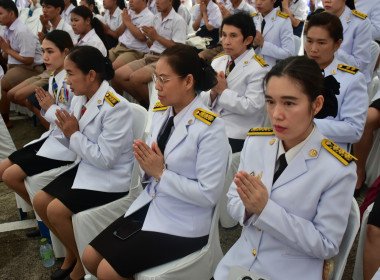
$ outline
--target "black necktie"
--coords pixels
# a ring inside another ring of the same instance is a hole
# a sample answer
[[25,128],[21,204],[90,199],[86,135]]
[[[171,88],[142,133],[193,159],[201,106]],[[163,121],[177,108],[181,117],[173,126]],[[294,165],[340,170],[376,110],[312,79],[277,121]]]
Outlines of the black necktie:
[[225,74],[226,79],[228,76],[232,71],[235,66],[235,62],[233,60],[231,61],[230,62],[227,67],[226,73]]
[[164,153],[165,148],[169,138],[170,133],[174,124],[174,116],[171,116],[169,119],[163,132],[159,138],[158,141],[158,145],[162,153]]
[[263,34],[263,31],[266,23],[265,19],[263,19],[261,25],[261,34]]
[[275,182],[287,166],[287,162],[286,160],[285,153],[284,153],[281,155],[280,156],[278,160],[279,160],[279,167],[277,171],[275,173],[273,179],[273,185]]

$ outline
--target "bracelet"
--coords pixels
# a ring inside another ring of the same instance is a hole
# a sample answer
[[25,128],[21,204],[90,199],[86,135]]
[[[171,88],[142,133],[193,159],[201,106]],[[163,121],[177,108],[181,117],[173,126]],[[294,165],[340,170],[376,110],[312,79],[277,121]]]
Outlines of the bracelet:
[[159,182],[163,174],[166,169],[166,164],[164,163],[162,172],[160,176],[158,177],[160,178],[156,178],[156,182]]

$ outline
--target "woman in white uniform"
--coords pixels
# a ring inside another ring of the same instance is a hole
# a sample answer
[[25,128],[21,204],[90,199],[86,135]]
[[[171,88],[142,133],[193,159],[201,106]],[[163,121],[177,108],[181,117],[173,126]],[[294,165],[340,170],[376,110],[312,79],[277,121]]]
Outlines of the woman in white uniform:
[[336,58],[351,66],[358,67],[365,76],[367,85],[370,83],[371,79],[368,67],[371,57],[371,43],[372,39],[371,24],[366,15],[355,9],[354,2],[353,0],[322,0],[325,10],[339,17],[343,27],[343,35],[344,39],[340,47],[336,53]]
[[267,109],[273,128],[252,128],[248,134],[241,156],[239,170],[228,194],[229,201],[228,208],[230,213],[243,227],[242,235],[220,262],[214,275],[215,280],[226,280],[231,267],[237,266],[261,276],[266,279],[289,279],[318,280],[322,279],[323,261],[337,254],[347,225],[356,177],[356,166],[353,162],[353,157],[321,134],[313,121],[315,116],[320,117],[336,113],[336,107],[324,106],[324,100],[335,100],[335,95],[321,88],[324,83],[318,64],[303,56],[285,59],[274,66],[265,79]]
[[103,56],[99,50],[90,46],[83,46],[72,49],[66,58],[64,66],[67,73],[67,82],[76,96],[71,105],[71,115],[66,110],[56,111],[57,119],[55,123],[67,137],[62,140],[70,150],[80,156],[80,162],[71,169],[60,175],[35,195],[33,202],[36,211],[44,222],[64,244],[66,250],[65,263],[74,269],[66,279],[81,279],[85,273],[81,263],[73,232],[72,215],[90,208],[105,204],[125,196],[128,192],[130,185],[133,162],[132,146],[133,136],[132,128],[133,118],[132,110],[128,102],[111,88],[108,82],[114,75],[111,61]]
[[343,29],[338,17],[329,13],[319,13],[310,17],[306,34],[305,49],[308,57],[316,61],[320,67],[325,77],[329,77],[335,79],[339,84],[339,88],[337,97],[338,103],[338,114],[334,117],[330,116],[324,119],[318,119],[314,121],[322,134],[332,140],[348,152],[350,145],[359,141],[362,135],[364,128],[366,119],[368,104],[368,97],[366,84],[364,75],[355,67],[347,65],[338,59],[335,55],[346,38],[343,35]]
[[144,172],[143,179],[147,184],[145,189],[129,208],[125,216],[123,215],[96,237],[84,251],[83,260],[86,268],[100,279],[126,279],[141,271],[185,256],[200,249],[207,244],[214,208],[220,197],[226,172],[229,149],[223,121],[214,114],[206,110],[196,91],[207,90],[216,84],[216,74],[212,68],[201,61],[192,47],[184,45],[176,45],[165,50],[157,63],[155,79],[159,101],[156,105],[151,128],[146,145],[142,140],[136,140],[134,144],[135,156]]
[[[295,54],[295,47],[292,24],[288,15],[281,11],[281,0],[259,0],[254,2],[258,13],[254,15],[253,20],[255,24],[257,31],[253,44],[256,53],[260,56],[272,67],[276,64],[277,61],[286,58]],[[280,10],[276,8],[280,6]]]

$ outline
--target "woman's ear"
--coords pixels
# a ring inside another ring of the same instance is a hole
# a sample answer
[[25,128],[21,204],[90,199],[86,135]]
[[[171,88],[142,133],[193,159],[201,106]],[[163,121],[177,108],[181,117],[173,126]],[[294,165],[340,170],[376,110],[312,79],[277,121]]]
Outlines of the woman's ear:
[[190,89],[193,88],[194,84],[194,78],[192,74],[188,74],[185,78],[185,86],[188,91]]
[[88,76],[91,82],[94,82],[96,79],[97,74],[94,70],[90,70],[88,73]]
[[314,101],[312,105],[313,114],[314,116],[318,114],[322,108],[323,106],[324,101],[324,97],[321,95],[319,95]]

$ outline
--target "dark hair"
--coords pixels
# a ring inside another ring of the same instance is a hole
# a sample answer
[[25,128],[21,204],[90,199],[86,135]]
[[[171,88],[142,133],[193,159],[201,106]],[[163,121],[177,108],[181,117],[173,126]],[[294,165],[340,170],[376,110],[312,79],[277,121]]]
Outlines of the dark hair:
[[280,7],[280,10],[283,11],[282,4],[282,0],[276,0],[273,6],[274,8],[279,7]]
[[330,36],[334,41],[334,42],[338,42],[341,39],[343,39],[343,28],[342,24],[340,20],[337,16],[330,13],[320,13],[312,15],[309,19],[307,26],[306,35],[310,28],[314,26],[319,26],[324,28],[328,31]]
[[355,4],[354,0],[346,0],[346,6],[348,6],[351,10],[355,10]]
[[18,18],[18,9],[15,3],[11,0],[0,0],[0,7],[4,7],[2,8],[9,12],[13,11],[15,15],[16,18]]
[[108,57],[104,57],[100,51],[96,48],[91,46],[77,46],[72,49],[68,52],[67,58],[74,62],[79,69],[85,74],[89,73],[90,70],[94,70],[98,76],[101,81],[107,80],[111,80],[114,76],[114,70],[112,66],[112,62],[110,61]]
[[123,0],[117,0],[117,5],[122,11],[125,7],[126,9],[125,1]]
[[314,117],[321,119],[330,116],[336,116],[338,108],[335,94],[331,89],[326,87],[325,80],[321,72],[319,65],[315,61],[304,56],[293,56],[280,61],[267,73],[263,81],[265,86],[267,85],[269,81],[273,76],[278,77],[282,77],[287,76],[298,84],[311,102],[316,100],[317,96],[322,95],[324,98],[324,102],[323,107],[319,113]]
[[181,0],[173,0],[172,3],[172,5],[175,11],[178,12],[179,7],[181,4]]
[[78,5],[77,0],[70,0],[71,5],[72,3],[76,8]]
[[97,14],[99,14],[99,10],[94,0],[82,0],[86,2],[88,6],[89,6],[93,5],[94,9],[94,13]]
[[195,82],[194,89],[196,92],[209,90],[217,84],[216,72],[214,70],[207,62],[200,58],[194,48],[187,45],[178,44],[168,48],[161,54],[161,58],[165,57],[171,67],[179,76],[184,77],[190,74],[194,77]]
[[[225,25],[231,25],[241,30],[244,40],[249,36],[252,36],[254,40],[256,33],[256,28],[251,16],[246,12],[242,11],[240,11],[236,13],[229,16],[222,21],[221,27],[220,29],[222,33],[223,27]],[[248,44],[247,49],[252,48],[252,44]]]
[[68,32],[61,30],[54,30],[50,32],[49,32],[45,35],[44,39],[48,40],[54,43],[58,49],[62,52],[66,49],[70,50],[71,49],[74,47],[73,44],[72,40]]
[[102,41],[106,48],[108,45],[106,40],[106,36],[104,30],[103,25],[99,20],[99,19],[93,17],[93,15],[91,11],[88,7],[82,6],[77,6],[70,12],[80,16],[86,20],[88,18],[90,19],[90,23],[92,27],[95,31],[96,33]]
[[56,8],[61,8],[60,14],[61,13],[63,12],[65,7],[64,0],[41,0],[40,2],[41,6],[43,4],[52,6]]

